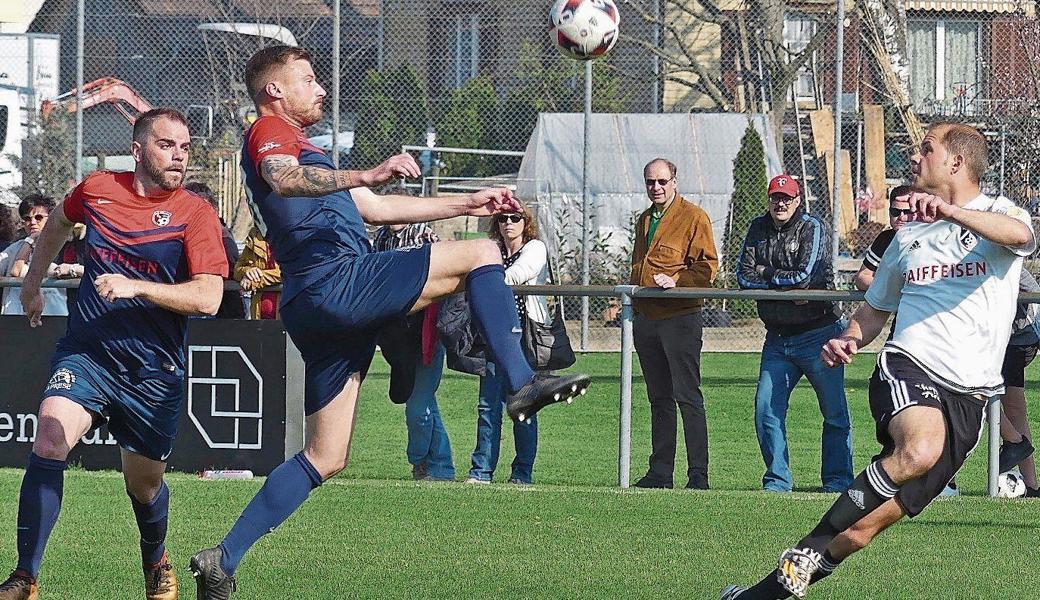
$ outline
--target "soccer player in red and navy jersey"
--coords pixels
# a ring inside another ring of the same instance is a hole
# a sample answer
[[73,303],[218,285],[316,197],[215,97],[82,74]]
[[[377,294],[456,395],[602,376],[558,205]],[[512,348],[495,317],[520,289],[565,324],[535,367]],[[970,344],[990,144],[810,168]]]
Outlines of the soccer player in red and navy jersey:
[[[131,152],[137,164],[134,173],[94,172],[78,185],[52,215],[37,242],[39,256],[55,256],[75,223],[86,224],[86,253],[81,290],[51,362],[52,374],[39,409],[39,427],[20,490],[17,524],[18,561],[16,570],[0,587],[0,600],[32,600],[37,598],[37,578],[48,537],[59,515],[67,455],[84,434],[105,422],[120,446],[125,485],[138,523],[147,600],[175,600],[179,588],[165,547],[170,493],[163,479],[182,408],[187,315],[213,315],[219,306],[228,269],[217,214],[205,201],[181,188],[189,155],[190,139],[185,117],[175,110],[162,108],[142,113],[135,122]],[[31,326],[39,326],[43,304],[40,287],[49,260],[32,261],[20,295]]]
[[[509,386],[507,411],[514,420],[524,420],[546,405],[583,393],[590,381],[585,375],[535,377],[520,347],[521,329],[511,289],[506,285],[500,250],[492,240],[440,242],[415,249],[373,252],[364,225],[423,222],[460,216],[483,216],[520,211],[520,205],[507,189],[483,189],[472,194],[421,199],[372,193],[358,171],[337,170],[330,159],[307,141],[302,129],[320,121],[325,91],[317,81],[306,49],[273,45],[257,52],[246,65],[245,82],[260,116],[246,135],[242,161],[247,194],[257,226],[271,244],[283,276],[280,317],[305,362],[306,439],[303,451],[276,468],[219,546],[198,552],[191,561],[200,600],[225,600],[235,589],[235,570],[249,548],[298,509],[312,491],[347,465],[360,384],[375,351],[375,335],[384,323],[422,309],[449,294],[465,291],[475,322],[496,365],[501,367]],[[367,177],[377,182],[390,177]]]

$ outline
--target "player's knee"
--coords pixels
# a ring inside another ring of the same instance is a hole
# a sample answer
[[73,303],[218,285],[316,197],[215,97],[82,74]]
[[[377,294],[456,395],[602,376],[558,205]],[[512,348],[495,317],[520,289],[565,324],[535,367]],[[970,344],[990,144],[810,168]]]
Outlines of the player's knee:
[[41,420],[33,445],[32,452],[42,458],[57,460],[66,460],[71,448],[67,444],[64,430],[59,426],[48,426],[45,420]]
[[894,456],[898,462],[900,471],[906,479],[914,479],[922,476],[926,473],[938,462],[942,452],[942,444],[928,439],[911,442],[900,448],[895,452]]
[[497,264],[502,264],[502,258],[501,251],[499,248],[497,242],[489,239],[475,240],[475,249],[473,255],[476,262],[474,268],[486,265]]
[[161,489],[162,479],[155,481],[126,481],[126,493],[139,503],[148,504],[152,502],[158,495]]

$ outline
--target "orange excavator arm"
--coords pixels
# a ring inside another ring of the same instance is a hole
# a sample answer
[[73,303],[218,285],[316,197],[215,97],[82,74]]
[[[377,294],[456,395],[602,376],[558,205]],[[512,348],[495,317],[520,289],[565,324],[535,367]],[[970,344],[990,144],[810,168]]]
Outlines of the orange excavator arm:
[[54,110],[59,109],[69,113],[74,113],[79,105],[84,109],[106,103],[112,104],[114,108],[132,124],[136,121],[137,115],[152,109],[151,105],[145,100],[131,87],[121,80],[109,77],[96,80],[83,85],[81,101],[77,104],[76,99],[76,90],[74,89],[52,100],[44,101],[41,105],[41,115],[45,121]]

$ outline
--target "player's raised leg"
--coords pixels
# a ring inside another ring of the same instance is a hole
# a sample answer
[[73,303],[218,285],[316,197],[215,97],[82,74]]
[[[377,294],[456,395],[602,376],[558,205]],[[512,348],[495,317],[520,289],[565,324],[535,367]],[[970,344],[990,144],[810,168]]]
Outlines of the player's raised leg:
[[200,600],[226,600],[236,588],[235,573],[246,552],[264,535],[272,531],[292,514],[323,481],[339,473],[348,463],[361,379],[360,373],[354,373],[348,380],[344,388],[333,400],[306,419],[306,438],[304,450],[275,469],[252,500],[219,546],[201,551],[191,559],[191,569],[197,581],[197,595]]
[[163,478],[167,463],[150,459],[136,453],[121,449],[122,468],[126,490],[131,502],[140,533],[140,545],[147,600],[176,600],[179,588],[173,567],[165,548],[165,542],[168,526],[170,492]]
[[0,587],[0,600],[35,600],[38,594],[36,582],[47,542],[60,513],[67,456],[82,436],[90,430],[95,416],[82,406],[64,397],[51,396],[44,399],[39,408],[37,433],[20,489],[17,528],[18,563],[16,569]]
[[512,291],[505,282],[505,273],[499,248],[492,240],[453,241],[432,244],[429,272],[425,286],[411,312],[417,311],[450,294],[465,290],[473,318],[488,347],[496,366],[502,369],[508,382],[510,395],[507,400],[507,413],[515,420],[524,420],[552,402],[567,401],[585,393],[590,381],[588,375],[578,374],[536,378],[520,346],[521,328]]

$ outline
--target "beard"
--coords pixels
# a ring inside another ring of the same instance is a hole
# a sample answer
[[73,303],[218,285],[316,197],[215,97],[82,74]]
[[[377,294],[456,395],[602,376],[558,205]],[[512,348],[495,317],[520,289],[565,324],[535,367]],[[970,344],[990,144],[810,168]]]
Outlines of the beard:
[[292,114],[299,120],[304,127],[312,125],[319,122],[322,118],[323,112],[321,104],[308,103],[306,104],[295,104],[291,105]]
[[185,174],[181,171],[173,171],[162,168],[147,158],[143,158],[142,165],[149,176],[156,185],[167,191],[172,191],[178,189],[181,185]]

